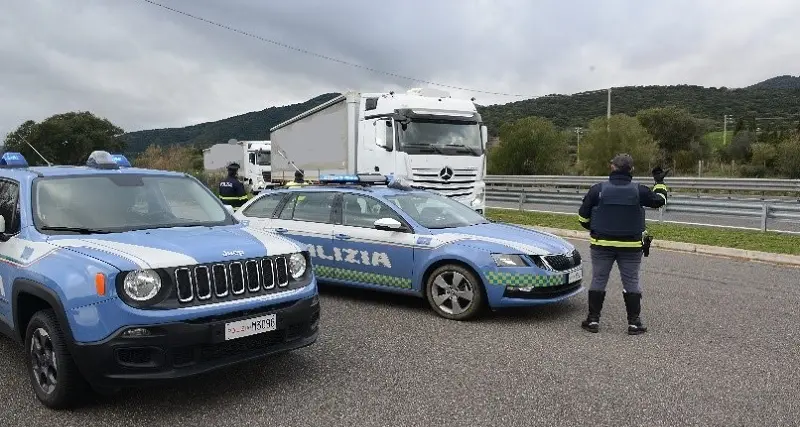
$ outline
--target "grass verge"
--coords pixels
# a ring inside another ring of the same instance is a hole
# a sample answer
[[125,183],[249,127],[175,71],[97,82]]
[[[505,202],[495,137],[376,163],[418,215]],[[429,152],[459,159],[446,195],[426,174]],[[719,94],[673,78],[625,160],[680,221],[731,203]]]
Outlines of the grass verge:
[[[647,222],[648,232],[658,240],[680,242],[766,252],[796,255],[800,255],[800,236],[778,233],[696,226],[662,223]],[[585,231],[578,222],[576,215],[570,215],[534,212],[521,212],[512,210],[494,209],[487,209],[487,217],[495,221],[527,225]]]

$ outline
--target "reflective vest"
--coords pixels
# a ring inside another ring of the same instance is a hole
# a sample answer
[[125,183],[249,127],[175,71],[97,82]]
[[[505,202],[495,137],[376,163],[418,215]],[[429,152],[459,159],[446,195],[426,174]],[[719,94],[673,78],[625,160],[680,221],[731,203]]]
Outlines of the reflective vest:
[[640,202],[638,184],[631,182],[624,185],[615,185],[610,182],[603,182],[601,186],[598,204],[593,207],[590,226],[592,234],[597,236],[597,240],[604,239],[623,238],[627,240],[638,241],[639,246],[642,233],[645,231],[645,211]]

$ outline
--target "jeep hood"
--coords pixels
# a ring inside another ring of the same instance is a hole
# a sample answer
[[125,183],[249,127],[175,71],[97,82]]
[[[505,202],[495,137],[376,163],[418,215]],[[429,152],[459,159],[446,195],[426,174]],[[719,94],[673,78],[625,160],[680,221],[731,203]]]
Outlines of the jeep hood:
[[167,228],[85,236],[66,235],[52,236],[47,240],[50,244],[101,260],[124,270],[140,268],[163,268],[267,256],[297,252],[301,250],[297,244],[290,240],[262,230],[239,226],[226,227]]

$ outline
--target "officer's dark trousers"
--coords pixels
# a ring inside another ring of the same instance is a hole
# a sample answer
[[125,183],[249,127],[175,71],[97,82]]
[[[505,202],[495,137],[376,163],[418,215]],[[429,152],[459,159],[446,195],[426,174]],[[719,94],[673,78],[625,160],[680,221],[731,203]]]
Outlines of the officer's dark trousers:
[[619,270],[622,283],[625,292],[637,293],[641,293],[639,281],[639,274],[642,257],[642,251],[635,251],[615,250],[611,248],[598,248],[592,247],[590,250],[591,254],[592,268],[592,281],[590,286],[590,290],[605,291],[613,265],[616,261]]

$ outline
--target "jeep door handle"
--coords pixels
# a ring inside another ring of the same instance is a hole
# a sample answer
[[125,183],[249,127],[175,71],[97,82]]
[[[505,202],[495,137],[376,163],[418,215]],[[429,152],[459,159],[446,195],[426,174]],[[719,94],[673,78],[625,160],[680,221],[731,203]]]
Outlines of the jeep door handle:
[[336,238],[345,240],[350,239],[350,236],[345,234],[335,234],[335,236]]
[[284,233],[288,232],[288,230],[284,228],[275,228],[274,231],[278,233]]

